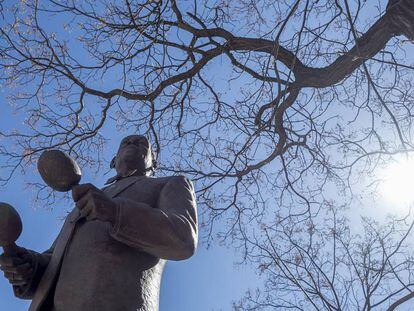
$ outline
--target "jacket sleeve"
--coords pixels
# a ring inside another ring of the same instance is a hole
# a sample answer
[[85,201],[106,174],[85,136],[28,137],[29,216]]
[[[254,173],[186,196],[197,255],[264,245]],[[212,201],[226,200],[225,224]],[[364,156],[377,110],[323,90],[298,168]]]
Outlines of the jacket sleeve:
[[118,205],[117,212],[117,218],[111,233],[112,237],[117,240],[132,247],[137,248],[154,256],[165,259],[180,260],[191,257],[196,249],[198,236],[196,204],[194,190],[192,183],[183,176],[173,176],[169,180],[162,189],[159,196],[157,206],[153,207],[147,204],[133,201],[128,199],[118,198],[115,199]]
[[53,252],[54,244],[50,249],[43,253],[39,253],[28,250],[32,258],[32,263],[34,267],[34,273],[32,278],[28,284],[21,286],[13,286],[13,290],[16,297],[23,299],[32,299],[36,291],[38,285],[49,262]]

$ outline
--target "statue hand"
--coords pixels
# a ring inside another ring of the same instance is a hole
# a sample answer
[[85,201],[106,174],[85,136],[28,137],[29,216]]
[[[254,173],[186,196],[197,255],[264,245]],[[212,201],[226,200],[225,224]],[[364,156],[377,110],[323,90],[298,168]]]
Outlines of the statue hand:
[[12,255],[8,255],[4,254],[0,255],[0,270],[2,270],[5,276],[13,286],[22,286],[26,285],[30,282],[33,277],[34,273],[35,261],[35,256],[32,256],[29,251],[23,248],[17,247],[17,252]]
[[93,220],[97,219],[103,221],[109,222],[113,225],[115,223],[117,206],[115,202],[102,191],[91,184],[88,183],[75,186],[72,189],[72,194],[74,202],[76,202],[76,207],[81,211],[82,215],[86,216],[87,220]]

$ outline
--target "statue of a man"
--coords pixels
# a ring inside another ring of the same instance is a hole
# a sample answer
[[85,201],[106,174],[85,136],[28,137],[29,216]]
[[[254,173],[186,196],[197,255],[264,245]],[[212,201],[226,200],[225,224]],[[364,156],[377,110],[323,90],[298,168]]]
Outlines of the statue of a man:
[[144,136],[132,135],[123,139],[116,155],[111,163],[111,167],[116,169],[117,175],[109,180],[109,185],[101,190],[90,184],[83,184],[73,188],[72,193],[76,206],[68,216],[55,242],[49,250],[42,254],[22,248],[12,257],[0,256],[0,266],[12,285],[16,296],[25,299],[32,299],[29,311],[158,311],[159,291],[162,271],[166,259],[177,260],[186,259],[193,255],[197,242],[197,219],[194,189],[190,181],[182,176],[159,178],[150,177],[155,165],[155,161],[149,142]]

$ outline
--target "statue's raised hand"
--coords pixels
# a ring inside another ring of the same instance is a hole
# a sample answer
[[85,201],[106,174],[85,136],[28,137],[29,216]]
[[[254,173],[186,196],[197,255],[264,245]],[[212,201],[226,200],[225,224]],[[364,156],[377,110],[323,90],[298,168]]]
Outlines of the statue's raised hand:
[[99,220],[109,222],[115,224],[117,204],[108,196],[102,191],[91,184],[88,183],[75,186],[72,189],[72,194],[74,202],[76,202],[76,206],[80,211],[82,215],[88,220]]
[[33,277],[35,270],[35,257],[29,251],[25,249],[20,247],[16,247],[15,251],[10,255],[4,254],[0,255],[0,270],[2,270],[5,276],[13,286],[23,286],[29,283]]

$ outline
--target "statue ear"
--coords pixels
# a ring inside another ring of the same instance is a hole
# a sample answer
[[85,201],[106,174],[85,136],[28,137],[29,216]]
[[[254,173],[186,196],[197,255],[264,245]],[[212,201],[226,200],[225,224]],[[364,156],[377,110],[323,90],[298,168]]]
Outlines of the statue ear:
[[110,163],[110,167],[111,169],[115,168],[115,166],[116,156],[114,157],[113,158]]

